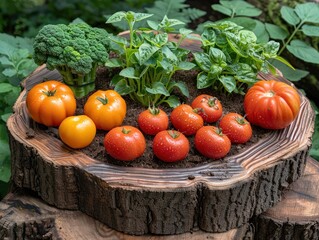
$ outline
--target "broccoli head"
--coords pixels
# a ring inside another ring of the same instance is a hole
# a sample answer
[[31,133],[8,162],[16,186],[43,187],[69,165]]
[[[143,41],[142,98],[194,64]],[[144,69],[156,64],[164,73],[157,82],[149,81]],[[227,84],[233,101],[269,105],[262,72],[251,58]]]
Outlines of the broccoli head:
[[[94,28],[85,23],[76,23],[67,25],[63,24],[51,25],[53,24],[46,25],[39,31],[34,41],[34,61],[39,65],[45,64],[49,70],[57,69],[62,76],[65,83],[71,86],[78,87],[86,86],[89,83],[94,83],[96,69],[99,65],[103,65],[108,58],[109,44],[109,34],[106,30],[99,28]],[[80,95],[86,95],[87,91]]]

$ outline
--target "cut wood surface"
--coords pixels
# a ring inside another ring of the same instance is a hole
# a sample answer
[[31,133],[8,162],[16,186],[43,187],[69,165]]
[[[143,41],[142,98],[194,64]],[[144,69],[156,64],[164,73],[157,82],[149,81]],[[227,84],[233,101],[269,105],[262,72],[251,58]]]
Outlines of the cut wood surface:
[[[314,125],[314,113],[307,98],[301,95],[301,109],[295,121],[285,129],[273,132],[263,139],[238,154],[228,157],[222,161],[216,161],[192,168],[178,169],[152,169],[123,167],[104,163],[91,158],[79,151],[68,148],[60,140],[45,133],[40,125],[34,123],[28,116],[25,104],[26,95],[32,86],[46,79],[62,79],[57,71],[49,71],[42,65],[26,79],[24,88],[14,107],[14,114],[8,119],[7,124],[9,131],[12,156],[12,179],[17,186],[32,189],[45,201],[59,208],[79,210],[97,219],[118,231],[137,235],[150,234],[178,234],[192,231],[198,228],[210,232],[223,232],[240,226],[248,222],[253,215],[259,214],[271,207],[281,199],[282,192],[291,183],[298,179],[303,172],[311,141]],[[260,74],[261,79],[275,79],[288,82],[281,77]]]

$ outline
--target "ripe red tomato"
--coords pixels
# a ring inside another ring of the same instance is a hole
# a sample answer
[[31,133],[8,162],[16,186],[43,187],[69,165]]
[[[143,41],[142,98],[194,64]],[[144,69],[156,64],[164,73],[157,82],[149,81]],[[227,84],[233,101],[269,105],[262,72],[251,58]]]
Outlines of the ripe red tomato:
[[117,160],[130,161],[142,156],[146,148],[146,142],[144,136],[139,129],[132,126],[119,126],[121,127],[116,127],[112,129],[105,135],[104,140],[104,146],[108,154]]
[[249,89],[245,96],[244,101],[244,107],[248,121],[252,124],[268,129],[281,129],[286,127],[291,124],[298,114],[300,109],[300,97],[296,89],[289,85],[285,83],[273,80],[266,81],[264,80],[256,83]]
[[221,129],[214,126],[203,126],[203,127],[199,129],[196,133],[194,141],[195,144],[195,148],[203,155],[209,158],[216,159],[217,159],[221,158],[227,155],[230,150],[231,146],[231,142],[228,137],[224,134],[222,133]]
[[26,104],[28,112],[33,120],[44,125],[57,127],[66,117],[71,116],[75,114],[76,106],[76,100],[72,91],[70,87],[63,83],[55,80],[50,80],[45,82],[37,84],[28,92],[26,100]]
[[89,145],[93,140],[96,134],[96,127],[94,123],[88,116],[84,115],[80,115],[76,116],[71,116],[64,119],[61,123],[58,129],[59,135],[59,136],[64,143],[69,146],[76,149],[83,148]]
[[225,135],[230,139],[232,143],[238,143],[242,144],[248,142],[252,135],[252,128],[250,124],[244,117],[237,113],[229,113],[222,117],[222,118],[219,123],[219,126],[222,130]]
[[222,115],[222,105],[219,100],[215,97],[205,94],[203,94],[198,96],[193,100],[191,105],[193,109],[198,109],[198,114],[202,117],[205,122],[210,123],[216,122]]
[[167,129],[169,124],[169,119],[167,114],[162,110],[158,108],[150,108],[140,113],[138,117],[138,124],[140,129],[146,134],[152,135],[156,135],[159,132]]
[[156,156],[161,160],[167,162],[174,162],[182,160],[186,158],[190,149],[190,145],[188,139],[180,132],[173,130],[165,130],[156,134],[153,140],[153,151],[155,155]]
[[202,117],[189,105],[185,104],[182,104],[173,109],[173,110],[170,117],[172,123],[175,129],[188,136],[188,135],[192,135],[196,133],[198,129],[199,129],[203,126],[204,122]]

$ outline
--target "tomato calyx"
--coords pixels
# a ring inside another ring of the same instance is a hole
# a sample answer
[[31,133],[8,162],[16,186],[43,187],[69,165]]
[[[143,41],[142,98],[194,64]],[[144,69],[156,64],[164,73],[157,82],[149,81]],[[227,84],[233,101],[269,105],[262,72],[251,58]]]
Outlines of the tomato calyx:
[[178,138],[180,135],[178,131],[170,130],[168,130],[168,134],[174,139]]
[[104,97],[97,97],[96,99],[102,103],[104,105],[108,104],[108,98],[106,97],[102,98]]
[[158,115],[160,113],[160,109],[156,107],[152,106],[154,107],[149,107],[148,109],[151,114],[154,115]]
[[124,126],[122,129],[122,133],[124,134],[128,134],[132,131],[130,129],[126,129]]
[[236,122],[241,125],[243,125],[247,124],[247,122],[245,118],[246,117],[242,117],[236,116],[238,117],[235,117]]
[[219,127],[217,127],[215,131],[217,135],[218,134],[219,136],[223,136],[224,135],[221,128]]
[[267,97],[273,97],[275,94],[276,93],[272,90],[270,90],[266,92],[264,96]]
[[52,89],[54,90],[42,91],[45,95],[49,97],[54,96],[57,90],[56,89]]
[[217,104],[217,100],[219,100],[215,97],[209,97],[207,100],[207,105],[208,103],[209,107],[211,107],[215,109],[219,109]]

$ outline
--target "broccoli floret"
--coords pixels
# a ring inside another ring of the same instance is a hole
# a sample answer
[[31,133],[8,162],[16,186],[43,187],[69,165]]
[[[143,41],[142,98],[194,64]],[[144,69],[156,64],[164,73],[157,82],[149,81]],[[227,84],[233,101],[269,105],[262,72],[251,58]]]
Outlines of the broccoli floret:
[[95,86],[94,82],[96,69],[99,65],[103,65],[108,58],[109,44],[109,34],[106,30],[99,28],[94,28],[85,23],[76,23],[67,25],[63,24],[51,25],[53,24],[46,25],[39,31],[34,41],[34,61],[39,65],[45,64],[49,70],[57,69],[62,76],[65,83],[69,85],[74,90],[76,97],[80,97],[85,96],[88,92],[93,90]]

